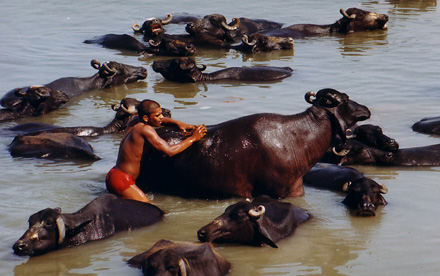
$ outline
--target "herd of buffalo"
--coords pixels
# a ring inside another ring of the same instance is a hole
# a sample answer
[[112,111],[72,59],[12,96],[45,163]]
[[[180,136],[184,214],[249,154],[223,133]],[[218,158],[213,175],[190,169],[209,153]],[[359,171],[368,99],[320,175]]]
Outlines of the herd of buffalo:
[[[201,243],[185,243],[160,240],[148,250],[130,259],[128,264],[141,268],[145,275],[227,275],[232,265],[214,250],[212,243],[229,243],[276,247],[278,241],[291,235],[300,224],[311,218],[311,213],[279,199],[304,195],[303,185],[339,192],[345,196],[342,202],[357,216],[374,216],[379,206],[388,204],[381,194],[387,193],[387,188],[346,165],[407,166],[440,166],[440,144],[421,147],[400,149],[397,142],[383,133],[380,127],[368,124],[358,125],[371,116],[368,108],[350,99],[347,94],[326,87],[316,93],[308,92],[304,98],[311,106],[299,114],[285,115],[269,113],[259,113],[208,126],[206,136],[185,151],[173,157],[167,157],[153,149],[144,153],[137,185],[145,191],[165,193],[187,198],[215,199],[233,197],[244,198],[227,208],[225,212],[198,230],[197,237]],[[195,55],[197,47],[221,48],[254,53],[293,48],[294,39],[335,34],[348,35],[353,32],[381,30],[387,29],[388,16],[355,8],[340,11],[342,17],[329,25],[297,24],[289,26],[262,19],[234,18],[229,24],[224,16],[215,14],[202,17],[185,14],[147,19],[142,25],[132,24],[133,31],[142,37],[142,41],[128,34],[107,34],[83,42],[142,54],[175,56],[168,60],[155,60],[151,68],[168,80],[176,82],[203,82],[221,80],[260,82],[277,80],[290,77],[293,70],[288,67],[259,66],[251,67],[232,67],[205,74],[206,66],[197,64],[190,56]],[[165,213],[155,205],[119,198],[108,193],[101,195],[75,213],[62,213],[60,208],[46,208],[29,217],[29,228],[13,246],[14,254],[34,256],[62,248],[80,245],[92,240],[107,238],[118,232],[147,226],[160,221]],[[111,61],[103,63],[93,59],[90,64],[99,72],[89,77],[65,77],[46,84],[20,87],[7,92],[1,99],[0,122],[45,114],[68,104],[70,99],[87,92],[143,80],[148,76],[145,68]],[[89,126],[65,127],[39,123],[25,123],[6,129],[16,135],[8,148],[13,157],[62,158],[79,158],[85,160],[99,160],[84,137],[124,132],[131,119],[136,116],[139,99],[125,98],[111,108],[116,112],[113,120],[103,127]],[[424,118],[412,126],[413,131],[440,136],[440,117]],[[157,129],[158,134],[171,145],[185,138],[180,130],[165,126]],[[186,24],[187,34],[167,34],[164,27],[168,24]],[[164,116],[171,116],[170,110],[163,108]]]

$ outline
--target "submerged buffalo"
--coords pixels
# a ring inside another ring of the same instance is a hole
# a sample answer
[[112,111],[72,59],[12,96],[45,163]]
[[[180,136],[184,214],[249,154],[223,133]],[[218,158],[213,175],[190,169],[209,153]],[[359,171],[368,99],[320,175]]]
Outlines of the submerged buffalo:
[[332,24],[325,25],[307,24],[296,24],[279,29],[275,29],[261,32],[263,34],[273,36],[289,37],[297,39],[313,36],[336,34],[345,34],[362,31],[384,30],[388,29],[386,23],[390,20],[386,14],[380,14],[363,10],[356,8],[352,8],[345,10],[340,8],[340,13],[344,16]]
[[412,126],[413,131],[426,134],[440,135],[440,117],[428,117],[422,119],[414,124]]
[[[198,142],[183,152],[172,157],[165,157],[155,150],[145,150],[141,167],[141,174],[138,179],[138,186],[147,189],[184,196],[207,198],[217,198],[235,196],[246,198],[263,194],[278,198],[303,195],[302,177],[318,162],[331,145],[337,146],[344,143],[346,130],[357,122],[368,119],[370,115],[368,108],[353,101],[345,94],[332,89],[322,89],[316,95],[312,92],[306,93],[306,100],[313,105],[302,113],[291,115],[269,114],[265,113],[246,116],[207,127],[207,134]],[[164,128],[157,129],[160,136],[171,144],[179,143],[183,138],[181,132],[173,128]]]
[[131,258],[128,262],[131,266],[141,268],[145,276],[171,275],[180,276],[223,276],[228,274],[231,264],[214,250],[210,243],[197,244],[181,242],[177,243],[166,240],[159,240],[148,250]]
[[48,113],[58,108],[69,101],[69,98],[66,93],[46,87],[37,85],[29,87],[27,90],[22,90],[18,89],[14,91],[14,95],[18,100],[11,102],[11,109],[0,109],[0,121],[12,120],[27,117],[36,116]]
[[374,216],[378,206],[386,205],[387,201],[383,198],[382,194],[386,194],[388,190],[384,184],[380,184],[366,177],[360,172],[353,168],[345,167],[333,164],[318,163],[306,174],[304,176],[303,181],[304,185],[327,190],[339,192],[343,192],[346,196],[342,203],[351,209],[356,215],[363,216]]
[[305,211],[289,203],[279,201],[263,195],[256,198],[252,201],[240,201],[226,208],[224,213],[205,226],[199,229],[197,233],[198,239],[202,242],[227,243],[237,243],[261,246],[266,244],[272,247],[277,248],[276,242],[293,234],[297,227],[302,223],[310,218],[310,215]]
[[18,255],[27,255],[31,256],[44,254],[48,252],[63,248],[77,246],[85,243],[89,241],[103,239],[111,236],[118,232],[130,230],[151,225],[161,220],[163,216],[164,212],[154,205],[137,201],[127,199],[123,199],[111,194],[103,194],[95,199],[75,213],[63,214],[60,208],[48,208],[40,211],[34,214],[29,217],[29,228],[17,242],[13,246],[14,253]]
[[[67,77],[58,79],[42,86],[55,90],[65,92],[69,99],[89,91],[99,89],[103,89],[111,86],[131,83],[147,78],[147,71],[144,67],[133,66],[112,61],[106,62],[102,64],[96,60],[92,60],[91,63],[92,67],[98,70],[98,73],[90,77],[81,78],[79,77]],[[30,88],[28,87],[21,87],[8,92],[1,98],[1,105],[6,108],[13,110],[18,106],[24,100],[16,95],[22,93]]]
[[89,40],[85,40],[84,43],[89,44],[97,44],[106,48],[122,50],[134,51],[141,54],[147,54],[171,56],[187,56],[194,55],[196,50],[193,45],[178,40],[165,37],[160,37],[149,39],[146,45],[132,36],[125,34],[120,35],[118,34],[106,34]]
[[293,38],[287,37],[279,37],[269,36],[258,33],[255,33],[248,36],[244,35],[242,38],[242,44],[238,46],[233,46],[232,48],[239,51],[251,53],[266,52],[277,50],[281,50],[285,49],[286,50],[293,49],[294,45],[294,41]]
[[223,69],[210,73],[203,73],[207,66],[198,67],[195,61],[188,57],[166,60],[160,60],[154,61],[152,67],[154,71],[159,73],[166,79],[172,81],[186,83],[206,81],[227,80],[254,81],[270,81],[282,79],[291,76],[293,70],[289,67],[256,66],[254,67],[232,67]]
[[8,147],[10,154],[14,157],[31,157],[51,159],[74,159],[89,160],[93,161],[100,160],[100,157],[94,154],[92,146],[82,138],[69,133],[53,133],[41,132],[41,133],[22,135],[17,135]]

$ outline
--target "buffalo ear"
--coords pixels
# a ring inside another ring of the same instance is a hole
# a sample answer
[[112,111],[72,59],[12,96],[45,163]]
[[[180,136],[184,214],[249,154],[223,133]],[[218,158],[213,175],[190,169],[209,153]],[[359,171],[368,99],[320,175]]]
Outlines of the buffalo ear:
[[270,234],[267,230],[264,224],[264,217],[261,217],[255,221],[255,232],[257,236],[258,240],[262,241],[261,242],[266,244],[274,248],[278,248],[278,247],[272,239]]
[[77,235],[84,230],[84,228],[93,220],[88,220],[84,222],[83,222],[76,226],[65,225],[67,226],[65,227],[69,229],[66,230],[66,237],[73,237]]

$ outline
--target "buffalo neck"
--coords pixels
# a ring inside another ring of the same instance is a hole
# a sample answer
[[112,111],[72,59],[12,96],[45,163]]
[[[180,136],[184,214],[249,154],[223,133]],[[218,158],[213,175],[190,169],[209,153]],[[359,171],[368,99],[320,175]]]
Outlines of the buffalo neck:
[[97,89],[101,89],[106,87],[106,80],[100,76],[98,72],[96,74],[90,77],[81,78],[77,77],[67,77],[58,79],[52,82],[45,85],[50,88],[55,90],[59,90],[65,92],[70,98],[79,95],[84,92],[86,92]]

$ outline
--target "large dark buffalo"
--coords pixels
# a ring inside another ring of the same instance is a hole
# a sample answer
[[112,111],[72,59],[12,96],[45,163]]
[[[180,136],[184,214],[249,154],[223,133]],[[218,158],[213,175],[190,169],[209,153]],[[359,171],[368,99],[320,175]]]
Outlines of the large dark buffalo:
[[440,117],[429,117],[421,119],[419,122],[414,123],[412,127],[413,131],[426,134],[440,135]]
[[74,159],[89,160],[93,161],[100,160],[100,157],[94,154],[92,146],[82,138],[69,133],[52,133],[43,132],[39,133],[36,133],[16,136],[8,147],[10,154],[14,157],[31,157],[51,159]]
[[210,243],[196,244],[179,242],[177,243],[166,240],[159,240],[148,250],[131,258],[128,263],[135,267],[142,268],[143,274],[147,276],[222,276],[227,275],[231,267],[230,263],[216,252]]
[[[61,78],[47,84],[42,85],[53,90],[58,90],[66,93],[69,98],[70,99],[83,93],[97,89],[103,89],[111,86],[125,84],[134,82],[147,78],[147,70],[142,67],[128,65],[112,61],[106,62],[102,65],[96,60],[92,60],[91,63],[92,67],[98,70],[98,73],[90,77],[83,78],[75,77],[67,77]],[[21,87],[8,92],[1,98],[1,105],[6,108],[13,110],[16,109],[13,107],[19,106],[23,99],[17,96],[17,93],[23,93],[29,89],[29,87]]]
[[385,14],[380,14],[363,10],[356,8],[351,8],[346,11],[344,9],[340,9],[340,13],[344,16],[332,24],[327,25],[305,24],[296,24],[279,29],[276,29],[260,32],[266,35],[275,36],[290,37],[296,39],[307,37],[320,35],[341,34],[346,34],[354,32],[376,30],[383,30],[387,29],[386,22],[387,24],[389,17]]
[[125,231],[154,224],[162,219],[164,212],[154,205],[133,200],[123,199],[111,194],[103,194],[75,213],[63,214],[60,208],[48,208],[40,211],[29,217],[29,228],[17,242],[13,246],[14,253],[18,255],[39,255],[62,248],[77,246],[93,240],[97,240],[109,237],[118,232]]
[[399,145],[396,140],[385,135],[381,127],[370,124],[366,124],[364,125],[360,125],[353,129],[353,137],[350,139],[354,139],[362,143],[375,148],[386,151],[395,151],[399,149]]
[[388,204],[381,194],[385,194],[388,190],[385,185],[376,182],[366,177],[360,172],[353,168],[345,167],[333,164],[321,163],[317,163],[310,171],[304,175],[303,181],[304,185],[338,192],[343,192],[346,196],[342,203],[349,207],[356,215],[363,216],[374,216],[378,206],[384,205]]
[[272,247],[277,248],[276,242],[293,234],[298,225],[309,219],[310,215],[303,210],[289,203],[281,202],[264,195],[256,198],[252,201],[240,201],[226,208],[225,212],[210,223],[199,229],[197,233],[198,239],[202,242],[227,243],[236,243],[260,246],[267,244]]
[[289,67],[256,66],[254,67],[232,67],[223,69],[210,73],[203,73],[207,66],[198,67],[195,61],[188,57],[166,60],[160,60],[154,61],[152,67],[154,71],[159,73],[166,79],[171,81],[187,83],[188,82],[213,81],[220,80],[230,80],[253,81],[270,81],[282,79],[291,76],[293,70]]
[[15,89],[14,95],[18,100],[11,102],[13,108],[9,109],[0,109],[0,121],[2,121],[40,115],[48,113],[58,108],[63,104],[68,102],[69,98],[66,93],[42,86],[34,85],[36,86],[31,86],[26,90]]
[[244,35],[242,38],[242,44],[236,46],[232,46],[233,49],[244,52],[253,53],[264,52],[268,52],[276,50],[289,49],[293,49],[294,45],[294,40],[289,37],[279,37],[269,36],[258,33],[255,33],[248,36]]
[[[217,125],[208,126],[206,136],[185,151],[173,157],[166,157],[154,150],[145,150],[138,185],[146,189],[192,197],[213,198],[236,196],[246,198],[263,194],[278,198],[303,195],[302,177],[320,160],[330,146],[344,144],[346,129],[359,121],[368,119],[370,115],[368,108],[353,101],[345,94],[332,89],[322,89],[314,96],[313,92],[306,93],[306,100],[313,105],[302,113],[291,115],[269,114],[264,113],[251,115],[224,122]],[[173,144],[183,140],[182,133],[172,128],[162,128],[157,130],[161,137]]]
[[174,39],[163,36],[149,39],[147,45],[141,42],[132,36],[125,34],[120,35],[118,34],[106,34],[89,40],[85,40],[84,43],[89,44],[98,44],[106,48],[122,50],[134,51],[141,54],[147,54],[171,56],[187,56],[194,55],[196,50],[193,45]]

